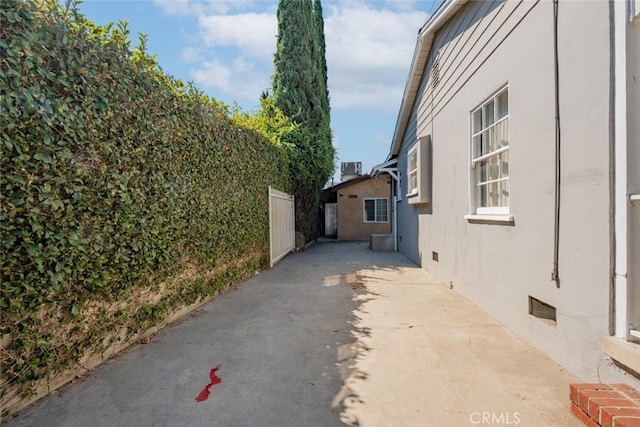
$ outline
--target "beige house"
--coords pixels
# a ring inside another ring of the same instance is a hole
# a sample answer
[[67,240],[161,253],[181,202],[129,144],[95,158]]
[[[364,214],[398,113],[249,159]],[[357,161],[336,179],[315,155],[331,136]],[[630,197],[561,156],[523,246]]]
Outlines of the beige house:
[[640,0],[590,1],[481,1],[447,0],[420,30],[388,158],[373,171],[395,172],[392,206],[396,208],[394,230],[398,250],[465,296],[585,381],[618,381],[640,386],[640,237]]
[[375,178],[368,175],[362,175],[336,185],[325,190],[327,201],[324,205],[325,217],[325,235],[334,236],[339,240],[369,240],[372,234],[387,234],[391,232],[391,210],[390,201],[391,179],[385,175]]

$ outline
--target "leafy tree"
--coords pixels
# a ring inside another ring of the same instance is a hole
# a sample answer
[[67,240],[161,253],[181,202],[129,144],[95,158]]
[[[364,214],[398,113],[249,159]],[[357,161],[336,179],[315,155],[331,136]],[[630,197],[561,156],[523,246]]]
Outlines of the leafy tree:
[[[242,112],[240,108],[236,108],[231,112],[231,117],[235,123],[242,127],[250,129],[259,133],[265,137],[273,144],[281,148],[284,136],[296,131],[299,126],[282,112],[275,104],[272,98],[265,93],[260,100],[260,108],[257,112],[251,113]],[[284,188],[281,190],[289,190]]]

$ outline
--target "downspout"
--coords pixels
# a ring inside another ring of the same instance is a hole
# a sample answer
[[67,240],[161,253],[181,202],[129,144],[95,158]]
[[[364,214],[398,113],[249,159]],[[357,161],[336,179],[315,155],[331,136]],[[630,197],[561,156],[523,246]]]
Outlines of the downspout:
[[615,203],[616,199],[615,194],[615,166],[616,162],[615,155],[615,115],[614,111],[615,89],[615,57],[614,53],[615,45],[615,17],[614,2],[609,1],[609,50],[610,54],[609,67],[609,165],[609,257],[609,335],[613,337],[616,333],[616,323],[615,309],[616,299],[615,294],[616,290],[615,275],[615,260],[616,244],[615,233],[616,229],[615,224]]
[[617,338],[626,339],[629,330],[627,307],[628,302],[627,289],[627,238],[628,216],[627,159],[627,129],[626,122],[627,114],[626,51],[627,2],[613,1],[613,23],[614,27],[613,40],[614,82],[613,95],[614,125],[614,189],[614,263],[614,306],[615,334]]
[[553,0],[554,20],[554,66],[555,126],[555,202],[554,211],[555,215],[554,220],[554,242],[552,280],[556,282],[556,287],[560,288],[559,269],[560,217],[561,185],[561,139],[559,87],[559,64],[558,41],[558,0]]
[[392,222],[393,220],[392,228],[394,247],[394,251],[397,252],[398,250],[398,234],[397,229],[398,225],[397,220],[397,205],[399,190],[399,171],[398,174],[398,179],[393,179],[393,185],[395,189],[393,196],[393,215]]

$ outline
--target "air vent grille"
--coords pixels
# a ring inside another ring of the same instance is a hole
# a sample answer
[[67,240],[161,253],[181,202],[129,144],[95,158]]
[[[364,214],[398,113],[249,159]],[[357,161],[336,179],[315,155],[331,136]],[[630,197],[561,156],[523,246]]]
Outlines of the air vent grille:
[[433,89],[434,89],[439,85],[440,81],[440,73],[439,56],[436,56],[432,65],[431,70],[431,84]]

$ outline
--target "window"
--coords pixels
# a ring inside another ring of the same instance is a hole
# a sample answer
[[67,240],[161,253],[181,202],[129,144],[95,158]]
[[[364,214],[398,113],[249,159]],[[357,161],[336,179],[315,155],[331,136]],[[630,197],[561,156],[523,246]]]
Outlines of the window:
[[499,91],[471,113],[471,131],[472,135],[471,160],[472,192],[475,202],[473,209],[475,214],[509,214],[510,198],[509,163],[509,110],[508,87]]
[[418,154],[417,145],[409,151],[408,158],[408,172],[407,174],[409,178],[408,183],[408,188],[407,195],[410,196],[418,194],[418,163],[417,158]]
[[406,196],[410,204],[427,203],[431,202],[431,138],[429,136],[419,138],[417,142],[407,150],[407,191]]
[[388,222],[388,200],[385,198],[368,198],[364,200],[364,222]]

